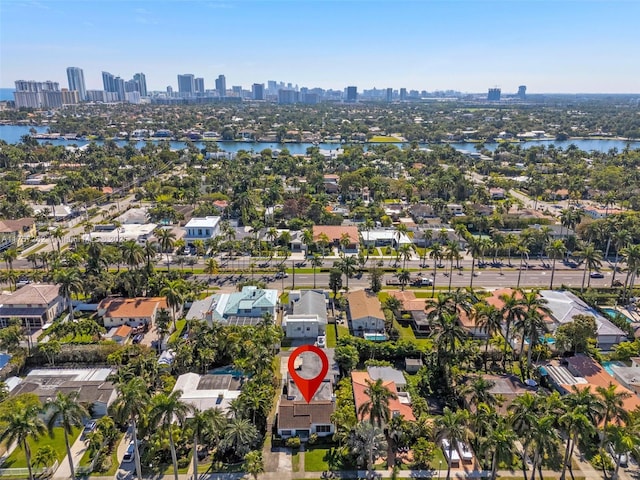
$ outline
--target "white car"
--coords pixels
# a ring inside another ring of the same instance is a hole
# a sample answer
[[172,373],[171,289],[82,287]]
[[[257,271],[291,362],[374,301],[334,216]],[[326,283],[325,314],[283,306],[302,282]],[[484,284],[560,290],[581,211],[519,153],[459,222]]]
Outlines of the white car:
[[326,346],[326,336],[319,336],[317,337],[316,346],[320,348],[325,348]]
[[619,455],[620,459],[620,466],[626,468],[628,465],[628,454],[626,453],[618,454],[620,453],[615,452],[614,448],[612,443],[608,443],[608,448],[609,452],[613,458],[614,462],[616,462],[618,458]]

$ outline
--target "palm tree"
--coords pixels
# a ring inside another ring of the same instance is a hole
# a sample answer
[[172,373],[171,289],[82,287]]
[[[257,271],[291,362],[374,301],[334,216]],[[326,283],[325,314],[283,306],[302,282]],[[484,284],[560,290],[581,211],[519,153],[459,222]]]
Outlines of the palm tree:
[[145,257],[145,253],[143,247],[134,240],[126,240],[121,244],[120,249],[121,247],[123,261],[131,268],[135,268],[144,261]]
[[496,425],[488,431],[487,445],[492,453],[491,479],[496,480],[498,466],[502,461],[508,465],[512,462],[515,449],[515,443],[517,438],[511,427],[503,417],[499,417]]
[[406,265],[407,261],[411,259],[412,253],[412,249],[411,245],[407,244],[402,244],[404,245],[401,245],[398,251],[403,261],[403,269],[406,269]]
[[245,467],[248,473],[256,480],[259,473],[264,473],[264,464],[262,456],[262,451],[252,451],[246,454],[244,458],[245,462]]
[[317,242],[320,245],[322,252],[323,259],[325,256],[325,249],[329,246],[330,242],[330,240],[325,232],[319,234]]
[[349,278],[353,276],[355,272],[357,263],[357,259],[353,256],[349,256],[342,254],[340,260],[334,263],[334,266],[340,270],[345,276],[346,280],[346,288],[348,291]]
[[522,395],[517,397],[508,408],[509,415],[509,421],[514,431],[522,440],[522,450],[521,455],[524,480],[527,480],[527,456],[528,448],[531,442],[531,437],[530,433],[540,413],[541,397],[537,396],[530,392],[526,392]]
[[149,396],[149,388],[142,377],[134,377],[125,383],[116,384],[118,395],[113,405],[115,416],[121,421],[128,420],[131,426],[133,439],[135,464],[137,477],[142,478],[140,459],[137,436],[137,422],[147,411],[150,399]]
[[358,413],[363,421],[365,416],[369,414],[369,420],[372,425],[376,425],[378,428],[382,428],[382,425],[388,423],[391,417],[391,413],[389,407],[389,401],[397,399],[397,395],[389,390],[383,383],[382,379],[377,379],[374,383],[366,379],[367,386],[365,390],[368,400],[359,406]]
[[398,273],[398,279],[400,282],[401,286],[401,290],[404,291],[406,285],[410,282],[411,278],[411,276],[409,271],[410,270],[402,268]]
[[217,275],[217,274],[219,270],[219,265],[216,259],[212,257],[211,258],[207,258],[205,262],[204,272],[209,275]]
[[487,336],[485,347],[485,353],[484,357],[485,367],[485,371],[487,371],[487,365],[488,347],[491,339],[501,330],[503,319],[502,312],[492,305],[483,302],[476,305],[474,309],[475,322],[477,326],[483,329]]
[[71,299],[72,294],[77,294],[83,291],[84,284],[79,271],[74,268],[70,268],[57,271],[54,276],[54,282],[59,284],[59,293],[65,298],[71,321],[73,321],[73,307]]
[[167,265],[168,271],[170,268],[170,260],[169,256],[172,252],[175,245],[176,239],[176,235],[171,230],[167,229],[160,229],[157,233],[158,242],[162,251],[165,252],[167,260]]
[[259,436],[259,432],[249,419],[237,417],[232,419],[228,422],[221,442],[221,446],[234,454],[238,458],[243,458],[252,448]]
[[439,243],[434,243],[431,247],[431,249],[429,253],[429,257],[434,260],[433,269],[432,298],[435,291],[435,287],[438,262],[441,260],[443,255],[442,250],[442,245]]
[[622,249],[627,246],[632,242],[632,238],[631,234],[628,230],[624,229],[618,229],[613,235],[615,242],[616,253],[611,283],[611,287],[613,287],[615,282],[615,278],[617,273],[618,265],[619,260]]
[[198,447],[202,439],[206,436],[212,437],[213,443],[217,443],[226,424],[227,418],[221,410],[215,408],[202,411],[194,409],[191,416],[187,421],[187,425],[189,426],[193,436],[193,469],[194,475],[193,480],[197,480],[198,476]]
[[323,262],[322,258],[318,253],[314,253],[310,260],[311,265],[313,269],[314,289],[316,288],[316,268],[322,266]]
[[634,281],[638,271],[640,268],[640,244],[632,244],[621,250],[621,256],[627,267],[627,273],[624,284],[625,291],[627,292],[623,298],[627,298],[633,290]]
[[48,422],[48,428],[51,433],[55,424],[60,424],[63,428],[68,461],[71,474],[71,478],[75,478],[75,470],[69,440],[69,436],[72,432],[74,427],[82,426],[84,418],[89,417],[89,413],[85,407],[78,402],[79,392],[73,391],[68,394],[62,392],[58,392],[55,398],[50,400],[45,404],[44,408],[50,416]]
[[546,305],[547,301],[538,294],[536,290],[524,293],[523,297],[520,302],[523,313],[516,321],[515,326],[519,329],[521,334],[520,355],[520,362],[522,362],[525,340],[529,339],[529,344],[527,358],[527,374],[529,371],[533,348],[539,342],[541,337],[546,333],[547,329],[544,319],[544,315],[550,315],[550,311]]
[[172,309],[172,317],[174,326],[174,330],[177,329],[176,320],[177,312],[183,306],[185,298],[184,297],[186,290],[184,281],[180,279],[176,280],[169,280],[166,284],[160,291],[160,295],[166,297],[167,305]]
[[470,288],[473,289],[473,281],[475,273],[475,267],[476,259],[482,256],[483,250],[482,242],[475,237],[470,237],[468,240],[468,245],[466,253],[472,256],[472,264],[471,273]]
[[2,260],[5,261],[8,270],[13,270],[13,262],[17,259],[18,255],[17,249],[13,248],[9,248],[2,253]]
[[[560,480],[565,480],[567,467],[571,470],[571,459],[575,445],[580,438],[586,439],[595,433],[595,428],[593,423],[587,414],[587,409],[583,406],[579,406],[573,409],[568,402],[567,409],[563,415],[559,417],[559,423],[564,430],[567,438]],[[582,389],[587,391],[590,389]]]
[[526,242],[520,242],[515,249],[520,256],[520,261],[518,274],[518,278],[516,288],[520,288],[521,274],[522,274],[524,259],[526,257],[528,258],[530,251],[528,246]]
[[547,255],[553,260],[552,265],[552,270],[550,282],[550,290],[553,290],[553,283],[555,272],[556,260],[563,258],[567,250],[566,246],[562,240],[555,240],[546,245],[546,249]]
[[[453,412],[449,407],[445,407],[441,416],[436,419],[436,436],[438,443],[444,439],[448,440],[448,449],[447,456],[450,460],[455,443],[467,441],[469,436],[468,422],[469,416],[468,410],[461,409]],[[446,480],[450,480],[451,466],[451,462],[447,460],[447,471]]]
[[22,447],[24,451],[30,480],[34,479],[32,470],[31,453],[30,447],[28,441],[29,437],[37,438],[45,432],[46,428],[44,422],[39,416],[42,411],[41,405],[37,404],[29,404],[17,401],[12,409],[4,409],[0,415],[0,423],[3,424],[3,429],[0,433],[0,441],[4,441],[6,446],[16,443]]
[[574,253],[575,256],[581,259],[584,263],[583,277],[582,280],[581,291],[583,291],[586,277],[588,269],[589,276],[588,288],[590,285],[592,270],[599,269],[602,263],[602,252],[598,250],[591,244],[586,244],[581,249]]
[[168,394],[163,392],[155,395],[151,400],[151,407],[149,413],[149,421],[151,425],[155,425],[160,429],[165,431],[168,435],[173,465],[174,471],[174,479],[178,480],[178,468],[177,457],[172,427],[177,423],[181,428],[184,424],[187,416],[193,409],[192,406],[183,402],[180,398],[182,394],[182,390],[175,390]]
[[[605,431],[610,424],[610,420],[615,420],[616,424],[620,425],[623,420],[627,418],[628,414],[624,406],[624,400],[631,396],[630,392],[619,390],[615,384],[610,383],[607,387],[600,386],[596,387],[596,392],[600,397],[603,405],[602,414],[602,424]],[[600,448],[603,448],[606,437],[603,432],[600,442]]]
[[454,260],[458,260],[459,256],[460,249],[458,243],[453,241],[451,241],[446,244],[445,249],[445,258],[450,261],[449,280],[449,286],[448,291],[451,291],[452,276],[453,264]]
[[613,448],[615,463],[615,469],[612,478],[614,479],[618,479],[622,456],[637,449],[640,445],[640,432],[638,428],[633,426],[633,425],[625,427],[618,425],[611,425],[606,433],[607,438],[611,440],[611,445]]
[[348,439],[348,445],[350,449],[350,453],[356,458],[356,463],[358,466],[365,465],[369,472],[373,472],[375,460],[385,455],[387,451],[387,442],[382,430],[367,422],[361,422],[356,425]]
[[542,479],[542,461],[546,455],[557,451],[558,446],[557,444],[558,440],[557,433],[554,427],[557,419],[554,415],[537,416],[529,433],[534,455],[532,461],[532,467],[531,480],[534,480],[536,469],[540,469],[540,475]]

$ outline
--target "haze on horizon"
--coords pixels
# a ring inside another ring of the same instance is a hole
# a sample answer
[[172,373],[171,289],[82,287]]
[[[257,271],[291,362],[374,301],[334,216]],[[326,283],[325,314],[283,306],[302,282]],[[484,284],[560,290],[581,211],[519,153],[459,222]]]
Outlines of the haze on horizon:
[[156,1],[4,0],[0,8],[0,86],[11,88],[17,79],[59,81],[62,88],[67,86],[66,66],[82,67],[88,89],[102,89],[101,71],[107,71],[127,79],[137,72],[145,73],[149,90],[177,89],[177,73],[191,73],[205,79],[205,87],[213,90],[215,77],[224,73],[228,86],[283,81],[301,86],[340,89],[352,84],[362,89],[391,87],[433,91],[450,89],[466,92],[485,92],[489,87],[500,86],[504,93],[515,92],[518,85],[527,85],[529,93],[635,93],[640,91],[640,63],[636,61],[640,38],[637,33],[640,1],[523,0],[373,1],[188,0]]

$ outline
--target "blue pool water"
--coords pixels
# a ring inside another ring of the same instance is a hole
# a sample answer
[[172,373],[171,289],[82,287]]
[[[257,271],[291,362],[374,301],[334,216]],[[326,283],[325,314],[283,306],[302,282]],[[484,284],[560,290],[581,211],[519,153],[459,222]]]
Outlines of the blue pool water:
[[245,375],[240,370],[234,369],[234,367],[229,365],[224,367],[217,368],[209,372],[210,375],[228,375],[237,376],[239,377]]
[[0,353],[0,369],[4,367],[9,361],[11,359],[11,355],[3,353]]
[[388,340],[387,339],[386,335],[382,334],[364,334],[364,338],[367,340],[380,342],[384,341]]
[[602,311],[612,318],[616,316],[620,316],[624,318],[628,323],[633,323],[633,320],[617,310],[612,308],[602,308]]
[[617,361],[609,361],[603,363],[603,367],[611,376],[615,376],[614,372],[613,371],[612,366],[625,366],[625,364],[621,362]]

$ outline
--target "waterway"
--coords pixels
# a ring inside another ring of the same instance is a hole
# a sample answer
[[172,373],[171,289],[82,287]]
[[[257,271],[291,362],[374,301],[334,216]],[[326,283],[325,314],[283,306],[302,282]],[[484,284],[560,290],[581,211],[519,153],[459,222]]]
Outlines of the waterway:
[[[553,145],[557,148],[565,149],[572,144],[584,151],[592,151],[607,152],[612,149],[622,150],[629,144],[632,149],[640,149],[640,141],[633,141],[629,142],[615,139],[575,139],[566,141],[534,140],[520,143],[521,147],[525,149],[534,146],[547,145]],[[242,150],[258,152],[268,148],[273,149],[288,149],[291,154],[303,154],[314,144],[306,143],[259,143],[251,142],[219,141],[221,142],[194,142],[197,148],[201,148],[217,143],[219,149],[228,152],[235,152]],[[0,125],[0,139],[8,143],[18,143],[23,135],[29,134],[31,126]],[[85,140],[50,140],[53,145],[69,145],[82,146],[91,142]],[[450,143],[453,148],[474,151],[476,144],[472,143]],[[337,143],[319,143],[318,147],[324,150],[336,150],[342,146]],[[173,149],[180,149],[185,147],[184,142],[171,141],[169,146]],[[49,127],[34,127],[37,133],[47,133]],[[490,151],[495,150],[499,144],[489,143],[484,146]],[[129,142],[120,140],[115,142],[121,146],[125,145]],[[139,141],[136,146],[140,148],[145,145],[145,141]],[[420,148],[428,148],[428,144],[421,144]],[[40,140],[41,144],[49,140]],[[97,145],[103,143],[98,141]],[[394,144],[400,146],[404,144]]]

